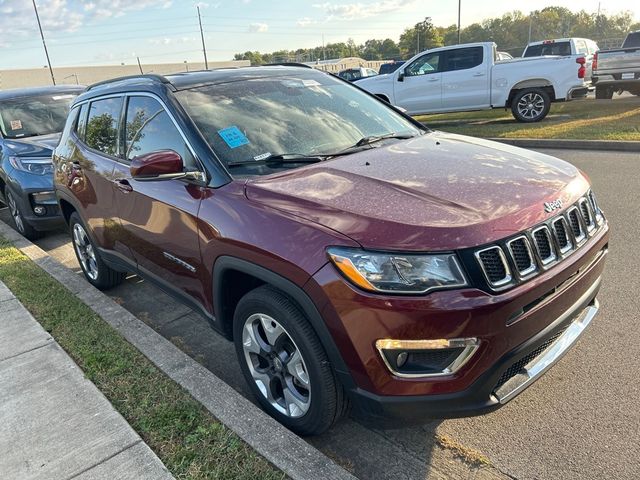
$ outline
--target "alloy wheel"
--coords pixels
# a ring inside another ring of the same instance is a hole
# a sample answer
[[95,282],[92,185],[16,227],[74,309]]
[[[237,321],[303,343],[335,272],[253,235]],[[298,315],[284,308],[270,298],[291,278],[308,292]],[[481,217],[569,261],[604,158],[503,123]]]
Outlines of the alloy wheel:
[[307,367],[299,349],[289,334],[281,324],[273,318],[265,314],[258,313],[250,316],[245,322],[242,332],[242,338],[244,355],[252,377],[260,392],[277,411],[291,418],[297,418],[302,416],[309,410],[311,399],[311,386]]
[[537,118],[539,116],[543,113],[545,106],[545,100],[539,93],[531,92],[522,96],[519,101],[517,107],[518,111],[524,118],[531,119]]
[[85,230],[81,224],[77,223],[73,227],[73,243],[79,260],[83,269],[89,278],[95,281],[99,275],[96,254]]
[[7,203],[11,215],[18,231],[23,234],[25,233],[25,228],[23,219],[16,202],[11,193],[7,191]]

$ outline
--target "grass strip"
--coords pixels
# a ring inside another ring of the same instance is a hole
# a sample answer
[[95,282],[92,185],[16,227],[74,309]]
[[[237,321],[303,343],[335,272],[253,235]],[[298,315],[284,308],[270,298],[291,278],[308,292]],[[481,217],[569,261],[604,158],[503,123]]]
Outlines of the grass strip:
[[154,366],[151,362],[75,296],[0,236],[0,278],[21,302],[81,368],[88,379],[95,384],[158,456],[177,479],[283,479],[285,475],[277,470],[229,429],[219,422],[183,389]]
[[510,111],[502,109],[444,114],[425,115],[415,118],[432,128],[449,132],[486,138],[584,139],[599,140],[617,140],[640,141],[640,97],[626,97],[612,100],[597,100],[589,99],[553,104],[549,116],[540,122],[529,124],[518,123],[513,118]]

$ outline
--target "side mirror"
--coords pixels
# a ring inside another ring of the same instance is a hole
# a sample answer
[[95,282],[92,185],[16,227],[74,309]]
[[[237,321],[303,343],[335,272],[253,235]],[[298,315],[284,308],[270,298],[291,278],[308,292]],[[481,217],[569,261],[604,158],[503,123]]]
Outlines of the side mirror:
[[184,178],[186,175],[184,171],[184,164],[183,160],[179,154],[172,150],[161,150],[134,157],[130,166],[130,171],[132,178],[139,181],[160,180]]
[[399,73],[398,74],[397,81],[402,82],[404,81],[405,73],[405,69],[400,69]]

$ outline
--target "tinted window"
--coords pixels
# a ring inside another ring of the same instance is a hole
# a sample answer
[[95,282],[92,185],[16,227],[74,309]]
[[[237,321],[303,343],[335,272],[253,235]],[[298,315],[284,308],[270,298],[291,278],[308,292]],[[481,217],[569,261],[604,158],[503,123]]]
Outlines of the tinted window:
[[412,62],[405,70],[405,76],[416,76],[439,72],[441,52],[438,53],[426,54]]
[[571,47],[569,42],[552,42],[554,43],[549,43],[534,45],[528,47],[525,52],[524,57],[531,57],[551,55],[558,55],[562,56],[571,55]]
[[76,133],[79,139],[84,139],[86,128],[87,119],[88,103],[86,103],[81,106],[79,117],[76,126]]
[[623,48],[631,48],[640,47],[640,32],[636,32],[628,34],[623,44]]
[[444,65],[441,71],[450,71],[470,69],[482,64],[483,60],[483,47],[479,46],[480,47],[474,47],[450,50],[442,53],[444,54]]
[[121,111],[122,101],[122,97],[99,100],[92,102],[90,106],[86,128],[85,138],[85,142],[89,147],[99,151],[108,155],[117,156],[118,123]]
[[125,131],[126,139],[126,159],[130,160],[137,156],[161,150],[172,150],[178,153],[183,158],[186,168],[191,169],[196,168],[196,163],[179,131],[161,104],[155,99],[148,97],[130,97],[128,102]]

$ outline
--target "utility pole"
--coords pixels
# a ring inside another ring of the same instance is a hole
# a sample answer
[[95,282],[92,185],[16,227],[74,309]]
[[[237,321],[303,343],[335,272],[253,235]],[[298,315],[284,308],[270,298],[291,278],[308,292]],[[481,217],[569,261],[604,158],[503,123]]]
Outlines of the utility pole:
[[533,16],[531,12],[529,16],[530,18],[529,25],[528,40],[527,44],[531,43],[532,29],[532,22]]
[[323,60],[326,60],[326,54],[325,45],[324,34],[322,34],[322,42],[323,56]]
[[207,58],[205,42],[202,25],[201,18],[200,9],[198,5],[197,8],[198,15],[200,30],[202,43],[204,58],[205,66],[205,70],[208,70],[208,62]]
[[461,42],[461,0],[459,0],[458,17],[458,32],[457,30],[458,36],[458,44],[462,43]]
[[144,74],[141,64],[140,59],[139,57],[135,57],[137,58],[137,61],[139,68],[141,74]]
[[51,76],[53,85],[56,85],[56,83],[49,56],[45,40],[43,33],[35,0],[32,0],[33,5],[38,25],[46,57]]
[[417,55],[420,51],[420,31],[418,30],[416,31],[417,35],[417,48],[416,53]]

